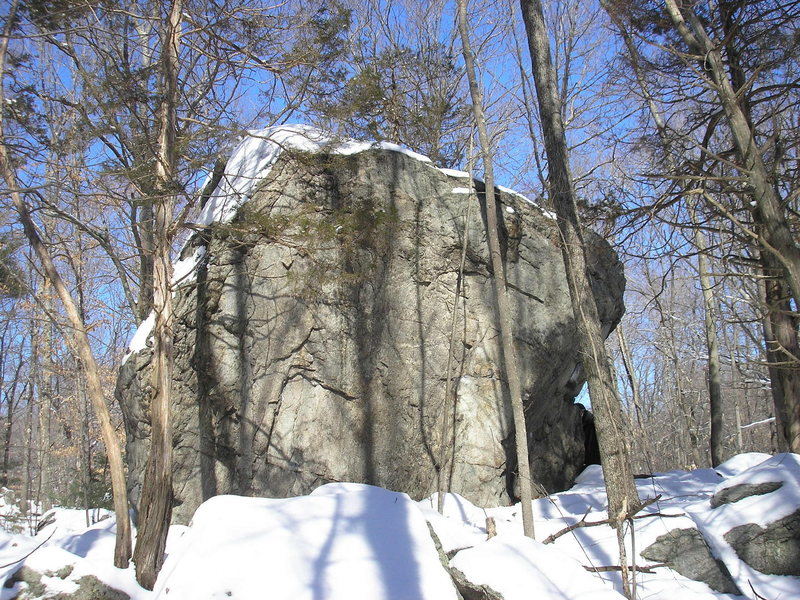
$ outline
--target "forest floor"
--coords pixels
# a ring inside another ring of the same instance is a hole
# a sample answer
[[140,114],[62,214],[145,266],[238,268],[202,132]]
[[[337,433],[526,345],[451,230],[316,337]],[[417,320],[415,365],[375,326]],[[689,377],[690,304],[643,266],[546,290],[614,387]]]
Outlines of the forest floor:
[[[523,537],[519,506],[480,509],[454,493],[446,497],[444,516],[435,512],[436,496],[416,503],[404,494],[358,484],[329,484],[299,498],[270,499],[218,496],[200,506],[190,526],[172,526],[168,540],[167,557],[154,592],[144,590],[135,583],[133,569],[119,570],[112,566],[115,521],[108,511],[55,509],[46,514],[36,536],[0,531],[0,600],[15,598],[152,599],[202,600],[208,598],[311,600],[370,600],[457,599],[451,572],[474,588],[510,600],[598,600],[622,598],[619,572],[591,572],[586,569],[619,565],[615,532],[609,525],[581,526],[544,545],[545,538],[581,521],[589,523],[607,519],[601,468],[589,467],[570,490],[533,501],[537,542]],[[628,559],[636,553],[636,568],[653,567],[635,575],[638,599],[705,599],[738,597],[717,592],[639,555],[660,536],[683,529],[697,529],[744,597],[783,600],[800,599],[800,576],[766,575],[744,562],[724,537],[732,528],[753,522],[763,527],[800,510],[800,455],[768,455],[751,453],[734,457],[715,470],[674,471],[636,480],[641,499],[658,497],[627,530]],[[771,482],[782,483],[778,489],[711,508],[711,497],[740,484],[758,485]],[[497,535],[487,540],[487,516],[494,519]],[[682,557],[695,556],[697,549],[681,548]],[[0,505],[9,518],[14,508]]]

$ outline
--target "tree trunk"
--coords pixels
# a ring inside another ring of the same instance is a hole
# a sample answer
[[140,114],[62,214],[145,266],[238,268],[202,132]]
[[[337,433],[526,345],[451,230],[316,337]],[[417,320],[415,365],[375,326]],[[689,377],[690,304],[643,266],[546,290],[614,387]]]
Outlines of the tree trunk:
[[585,251],[570,171],[565,132],[560,109],[561,105],[550,55],[550,45],[540,0],[520,0],[527,34],[549,169],[548,176],[549,191],[557,217],[566,274],[570,292],[584,369],[587,377],[592,408],[596,416],[597,433],[609,504],[609,516],[617,526],[623,572],[623,590],[630,597],[624,548],[621,537],[623,520],[638,509],[641,504],[634,483],[620,402],[605,348],[596,305],[586,269]]
[[177,95],[182,0],[173,0],[167,22],[162,53],[162,94],[158,151],[156,165],[156,184],[159,197],[155,207],[154,310],[156,317],[154,330],[153,377],[154,397],[151,404],[151,445],[145,472],[139,511],[141,523],[134,556],[137,581],[147,589],[152,589],[162,565],[172,508],[172,434],[170,408],[174,353],[173,346],[172,267],[171,247],[173,238],[174,178],[176,161]]
[[643,420],[643,406],[639,389],[639,384],[633,364],[633,358],[629,348],[622,323],[620,323],[616,330],[620,352],[629,385],[632,389],[631,396],[635,415],[630,416],[631,426],[635,429],[641,450],[645,457],[646,464],[650,464],[650,449],[648,446],[648,439]]
[[768,252],[762,252],[761,261],[765,277],[764,288],[766,315],[763,322],[766,352],[777,424],[778,442],[779,449],[800,453],[800,348],[798,344],[797,319],[792,311],[785,283],[782,277],[784,270],[782,265]]
[[444,514],[445,495],[451,489],[455,455],[457,412],[457,391],[453,381],[453,365],[455,346],[456,331],[458,320],[458,309],[461,302],[469,234],[469,222],[473,200],[478,200],[474,188],[474,182],[471,176],[473,168],[473,157],[472,142],[470,138],[467,165],[467,171],[470,175],[468,184],[469,194],[465,203],[464,224],[462,232],[462,243],[461,254],[454,295],[446,370],[446,380],[443,410],[441,448],[439,455],[437,509],[440,514]]
[[484,114],[482,93],[478,83],[467,23],[467,0],[457,0],[458,24],[474,113],[484,164],[484,171],[487,221],[487,235],[493,273],[493,281],[498,313],[504,368],[509,390],[514,424],[519,483],[524,535],[534,538],[534,527],[531,502],[532,498],[532,485],[529,461],[527,428],[525,421],[523,400],[511,325],[511,313],[508,300],[504,267],[499,243],[497,209],[494,188],[491,144],[488,136]]
[[698,251],[698,273],[702,289],[704,312],[704,326],[708,355],[707,381],[709,396],[710,424],[710,451],[712,467],[716,467],[724,461],[723,434],[723,410],[721,392],[719,344],[715,320],[715,313],[712,283],[706,253],[706,241],[697,221],[694,204],[690,202],[689,209],[690,218],[694,227],[695,246]]
[[[6,420],[4,430],[3,452],[2,477],[0,480],[0,486],[8,488],[9,482],[10,457],[13,429],[14,417],[16,405],[15,400],[17,393],[16,391],[20,380],[20,373],[24,362],[21,357],[17,365],[10,393],[6,392]],[[24,395],[24,386],[22,392]]]

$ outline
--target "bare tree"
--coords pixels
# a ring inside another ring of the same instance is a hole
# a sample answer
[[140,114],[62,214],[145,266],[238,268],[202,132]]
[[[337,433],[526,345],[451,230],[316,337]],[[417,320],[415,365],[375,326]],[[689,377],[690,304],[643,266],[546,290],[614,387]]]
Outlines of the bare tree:
[[156,169],[156,189],[160,195],[155,207],[154,256],[154,291],[153,308],[156,316],[154,329],[153,384],[155,395],[151,403],[151,441],[140,503],[140,525],[134,557],[138,582],[145,588],[152,589],[163,562],[167,535],[171,519],[173,494],[172,485],[172,449],[171,398],[174,352],[173,346],[172,267],[171,249],[174,236],[175,178],[177,156],[176,139],[180,42],[183,0],[173,0],[166,20],[161,61],[162,76],[159,136]]
[[630,596],[622,526],[622,522],[641,505],[634,483],[620,401],[605,348],[596,305],[586,269],[585,249],[569,165],[569,159],[558,91],[550,55],[550,44],[540,0],[521,0],[522,13],[527,33],[533,73],[548,163],[548,191],[556,212],[566,273],[581,350],[582,362],[586,373],[593,410],[596,416],[597,433],[609,503],[609,517],[613,519],[617,529],[623,570],[623,585],[626,595]]
[[534,538],[534,527],[531,502],[532,488],[528,451],[528,439],[521,388],[511,323],[511,316],[507,295],[505,272],[499,241],[497,213],[497,205],[494,192],[494,179],[492,163],[492,149],[483,112],[483,97],[477,78],[468,25],[467,0],[458,0],[457,6],[458,26],[462,43],[462,48],[483,161],[485,185],[487,224],[487,235],[493,275],[493,281],[498,312],[504,368],[509,390],[514,423],[517,461],[524,535]]

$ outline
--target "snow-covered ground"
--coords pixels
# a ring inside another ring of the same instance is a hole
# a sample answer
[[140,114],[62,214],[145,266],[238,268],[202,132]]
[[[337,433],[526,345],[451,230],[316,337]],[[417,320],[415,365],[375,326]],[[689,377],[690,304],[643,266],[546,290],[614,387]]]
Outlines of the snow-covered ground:
[[[597,521],[606,518],[601,468],[589,467],[571,490],[533,501],[537,542],[522,536],[520,506],[482,509],[453,494],[446,496],[444,515],[435,512],[436,496],[416,503],[406,495],[360,484],[329,484],[299,498],[271,499],[218,496],[200,506],[190,527],[175,526],[170,530],[165,564],[153,593],[135,584],[133,571],[113,568],[114,518],[106,511],[92,511],[89,516],[95,523],[87,528],[85,511],[55,509],[36,536],[0,532],[0,577],[4,582],[23,565],[44,574],[38,593],[22,597],[51,597],[76,591],[80,577],[91,575],[136,599],[157,598],[195,600],[216,598],[294,600],[457,599],[456,589],[442,559],[477,586],[486,585],[507,600],[621,599],[619,573],[593,573],[584,568],[619,565],[614,531],[607,525],[579,528],[546,545],[540,541],[580,520]],[[800,599],[800,577],[765,575],[742,562],[723,537],[732,527],[746,523],[768,524],[800,509],[800,455],[745,454],[733,458],[715,470],[675,471],[636,481],[642,498],[661,496],[643,511],[654,516],[635,520],[634,535],[626,539],[640,551],[669,530],[698,528],[745,596],[781,600]],[[637,573],[638,599],[710,599],[730,597],[661,566],[648,573]],[[780,489],[711,509],[712,494],[741,483],[758,484],[782,481]],[[0,589],[0,600],[15,598],[20,592],[31,593],[24,582]],[[487,540],[486,517],[495,519],[497,536]],[[434,531],[444,553],[438,553],[430,531]],[[645,566],[651,562],[637,556],[636,565]]]

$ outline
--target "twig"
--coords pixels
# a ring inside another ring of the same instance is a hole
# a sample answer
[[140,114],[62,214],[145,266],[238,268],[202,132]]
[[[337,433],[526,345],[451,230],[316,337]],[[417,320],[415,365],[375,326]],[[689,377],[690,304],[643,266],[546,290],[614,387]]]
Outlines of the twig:
[[585,519],[591,511],[590,507],[583,516],[578,522],[563,529],[547,537],[542,543],[547,544],[552,543],[556,539],[580,527],[592,525],[594,523],[587,523]]
[[[589,513],[589,510],[579,521],[547,537],[543,542],[545,545],[551,543],[560,537],[578,528],[603,525],[608,524],[618,523],[618,518],[609,518],[597,521],[587,522],[585,520]],[[633,519],[644,518],[656,516],[663,516],[667,517],[674,516],[683,516],[681,515],[661,515],[661,513],[651,513],[653,514],[635,515],[628,517]],[[638,511],[660,500],[661,494],[643,502]]]
[[752,592],[757,600],[767,600],[765,597],[757,593],[754,588],[752,583],[748,578],[748,584]]
[[[591,567],[583,565],[584,569],[590,572],[617,572],[622,571],[622,567],[618,565]],[[668,566],[664,563],[655,563],[657,564],[645,565],[641,565],[636,567],[637,572],[642,573],[652,574],[654,573],[653,569]],[[630,565],[628,569],[633,568]]]
[[29,557],[51,539],[56,531],[55,527],[49,536],[26,555],[19,559],[3,565],[0,565],[0,569],[3,569],[23,561]]

